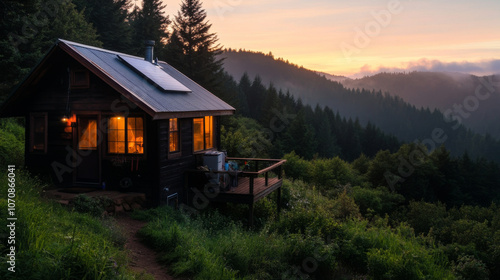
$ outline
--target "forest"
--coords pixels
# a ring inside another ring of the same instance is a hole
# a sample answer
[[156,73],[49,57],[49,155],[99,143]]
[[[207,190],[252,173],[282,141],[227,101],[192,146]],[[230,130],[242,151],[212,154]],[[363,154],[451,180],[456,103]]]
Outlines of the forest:
[[[6,0],[1,2],[0,72],[0,96],[3,101],[58,37],[140,56],[143,39],[154,39],[157,43],[155,50],[159,59],[166,61],[237,109],[237,115],[222,119],[222,147],[232,156],[287,159],[280,215],[276,214],[274,196],[262,200],[255,206],[256,224],[249,230],[245,206],[227,205],[220,207],[213,205],[196,213],[173,209],[167,206],[134,212],[132,217],[149,222],[139,233],[144,242],[157,250],[160,262],[168,267],[175,277],[195,279],[500,279],[500,142],[492,137],[481,135],[446,121],[440,111],[416,108],[397,97],[369,90],[350,90],[311,71],[322,85],[329,85],[342,103],[342,107],[329,106],[324,102],[312,104],[271,82],[263,82],[263,76],[243,74],[235,79],[224,69],[223,50],[209,23],[201,2],[197,0],[184,0],[178,14],[171,18],[162,11],[164,7],[160,0],[143,0],[141,7],[135,7],[127,0],[78,1],[60,0],[49,1],[31,0],[22,2]],[[97,201],[91,211],[79,208],[68,209],[40,197],[49,183],[20,169],[18,173],[20,231],[17,239],[20,244],[18,255],[20,272],[15,279],[152,279],[146,275],[137,275],[129,271],[123,246],[124,240],[112,219],[96,215]],[[0,122],[0,165],[23,166],[24,132],[23,119],[7,119]],[[7,228],[0,229],[0,275],[6,277]],[[3,194],[7,193],[6,175],[4,171],[0,188]],[[345,112],[354,108],[363,113],[356,117]],[[2,195],[0,207],[6,209],[8,204]],[[3,212],[0,217],[5,220],[7,214]]]

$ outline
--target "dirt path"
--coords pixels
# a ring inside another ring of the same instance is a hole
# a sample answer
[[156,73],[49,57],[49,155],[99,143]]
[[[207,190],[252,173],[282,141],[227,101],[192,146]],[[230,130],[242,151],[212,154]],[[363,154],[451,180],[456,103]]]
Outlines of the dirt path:
[[143,244],[137,236],[137,232],[146,224],[145,222],[136,220],[131,218],[127,215],[120,215],[116,217],[117,223],[124,231],[127,237],[127,241],[124,248],[129,251],[130,261],[130,267],[137,272],[145,272],[153,275],[156,280],[174,280],[176,279],[169,275],[166,268],[157,262],[157,253]]

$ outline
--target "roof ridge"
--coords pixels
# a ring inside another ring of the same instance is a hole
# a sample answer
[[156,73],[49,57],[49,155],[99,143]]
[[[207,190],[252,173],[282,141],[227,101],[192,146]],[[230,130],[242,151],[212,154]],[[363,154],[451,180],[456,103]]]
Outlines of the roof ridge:
[[137,56],[120,52],[102,48],[84,44],[71,41],[59,38],[58,41],[59,42],[65,43],[66,45],[73,46],[83,47],[86,48],[99,51],[108,53],[116,55],[123,55],[128,56],[133,58],[142,59],[142,60],[145,58]]

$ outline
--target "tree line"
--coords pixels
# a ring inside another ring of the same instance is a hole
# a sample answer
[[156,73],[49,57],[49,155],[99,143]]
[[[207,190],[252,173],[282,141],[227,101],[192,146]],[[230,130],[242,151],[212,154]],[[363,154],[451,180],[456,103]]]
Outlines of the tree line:
[[206,13],[199,0],[184,0],[178,13],[172,20],[164,11],[166,7],[161,0],[143,0],[141,6],[132,6],[131,0],[52,0],[48,1],[36,0],[19,1],[7,0],[1,2],[0,15],[1,19],[0,26],[0,102],[4,100],[8,94],[37,63],[58,38],[74,41],[111,50],[142,56],[145,40],[155,40],[155,56],[167,62],[210,90],[216,91],[222,68],[222,61],[216,57],[221,51],[216,34],[210,31],[211,25],[206,18]]

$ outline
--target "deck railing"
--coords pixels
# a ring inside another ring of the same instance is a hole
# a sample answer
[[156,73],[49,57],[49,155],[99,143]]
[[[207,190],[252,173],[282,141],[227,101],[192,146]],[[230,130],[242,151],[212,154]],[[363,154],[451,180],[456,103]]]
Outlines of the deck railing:
[[[244,177],[248,177],[249,183],[249,190],[248,194],[254,195],[255,180],[260,177],[264,177],[264,184],[266,187],[269,186],[269,180],[273,173],[281,182],[282,176],[282,165],[287,161],[280,159],[271,159],[249,158],[245,158],[227,157],[225,162],[233,161],[237,162],[240,167],[238,171],[224,170],[219,171],[213,170],[208,171],[200,170],[189,170],[188,173],[201,173],[224,174],[228,174],[232,176]],[[190,185],[189,180],[189,176],[186,176],[186,186]]]
[[[280,181],[282,178],[282,165],[287,161],[280,159],[271,159],[249,158],[244,158],[228,157],[225,161],[234,161],[248,163],[243,165],[249,169],[254,169],[254,171],[244,170],[241,173],[240,177],[249,177],[249,194],[254,195],[254,180],[260,176],[264,175],[266,188],[269,184],[269,173],[275,173]],[[268,165],[259,171],[259,167],[262,167],[263,164]]]

